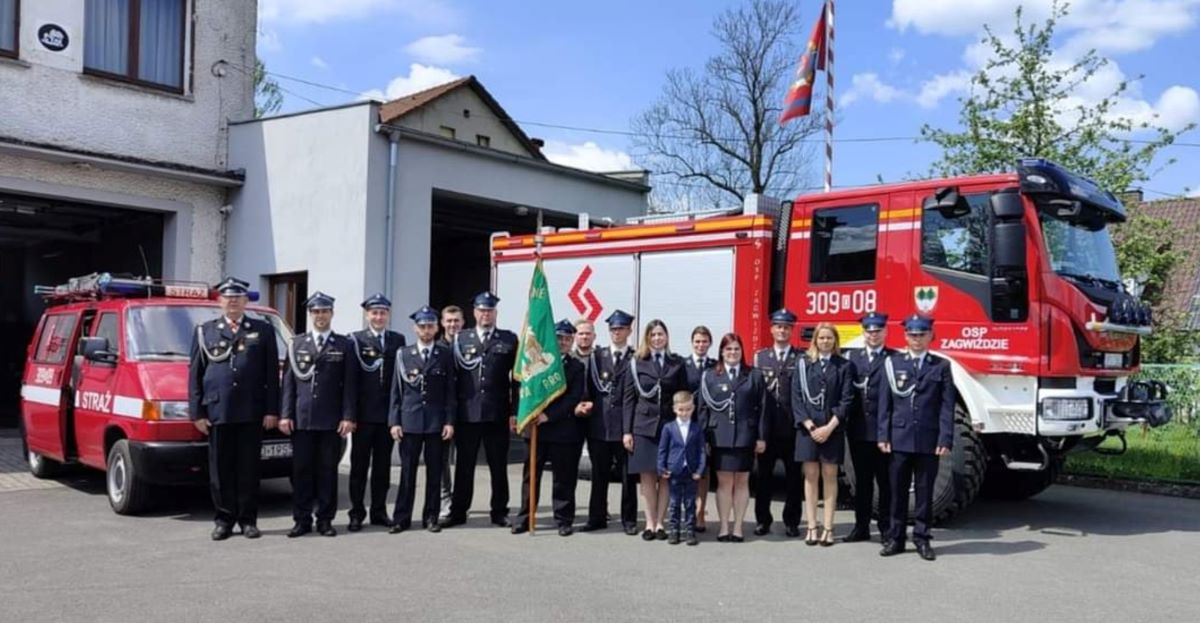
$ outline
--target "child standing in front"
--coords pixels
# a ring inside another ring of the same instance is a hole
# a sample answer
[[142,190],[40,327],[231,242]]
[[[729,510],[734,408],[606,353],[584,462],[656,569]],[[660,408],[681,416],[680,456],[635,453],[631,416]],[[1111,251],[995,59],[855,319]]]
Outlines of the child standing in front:
[[692,416],[695,409],[692,392],[684,390],[676,392],[673,397],[673,410],[677,418],[663,427],[658,449],[657,468],[661,477],[669,479],[669,543],[673,545],[681,542],[681,528],[686,531],[687,544],[693,546],[698,544],[695,529],[697,484],[705,470],[704,434],[699,423],[692,421]]

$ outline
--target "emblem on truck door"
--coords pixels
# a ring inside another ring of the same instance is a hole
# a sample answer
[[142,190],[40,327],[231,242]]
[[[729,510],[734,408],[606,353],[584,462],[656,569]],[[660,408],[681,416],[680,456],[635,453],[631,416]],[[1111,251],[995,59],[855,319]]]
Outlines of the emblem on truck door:
[[591,288],[586,285],[593,271],[590,265],[585,265],[568,292],[568,297],[577,312],[593,323],[600,316],[603,306],[600,302]]
[[919,286],[914,288],[914,300],[917,311],[923,314],[929,314],[936,306],[938,295],[938,286]]

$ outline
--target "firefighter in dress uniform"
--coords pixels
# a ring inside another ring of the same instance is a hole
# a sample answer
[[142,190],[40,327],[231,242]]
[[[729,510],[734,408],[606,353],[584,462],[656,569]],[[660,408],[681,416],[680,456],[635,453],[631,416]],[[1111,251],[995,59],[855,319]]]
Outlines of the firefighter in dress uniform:
[[585,400],[585,379],[584,365],[574,357],[570,356],[576,332],[575,325],[564,319],[555,324],[555,331],[566,383],[565,391],[551,402],[536,419],[533,425],[537,427],[537,460],[536,471],[538,486],[533,500],[529,500],[530,471],[529,460],[524,466],[520,509],[510,531],[515,535],[528,532],[530,508],[536,509],[546,462],[551,463],[553,516],[560,537],[573,535],[576,504],[576,491],[579,468],[587,424],[583,417],[591,408],[591,403]]
[[396,500],[391,534],[402,532],[410,527],[417,480],[417,471],[422,452],[426,471],[422,517],[422,527],[432,532],[439,532],[440,487],[443,465],[444,442],[451,440],[454,434],[453,420],[456,407],[455,379],[457,371],[451,346],[437,339],[438,312],[427,305],[410,314],[417,339],[416,344],[402,349],[395,355],[395,379],[391,386],[391,398],[389,415],[390,435],[400,442],[401,480]]
[[[695,410],[699,412],[699,387],[702,374],[716,365],[716,360],[708,355],[713,342],[712,332],[705,325],[698,325],[693,329],[690,337],[692,353],[684,359],[688,390],[692,393],[696,401]],[[706,532],[707,516],[707,497],[711,483],[716,477],[716,470],[712,460],[708,460],[706,469],[697,483],[696,512],[695,531],[701,533]],[[705,452],[710,450],[706,444]]]
[[774,468],[777,462],[783,462],[785,473],[785,500],[782,515],[786,536],[799,537],[800,531],[803,480],[799,464],[794,461],[795,429],[791,408],[791,381],[799,351],[792,347],[791,339],[796,317],[789,309],[779,309],[770,315],[773,344],[756,352],[753,365],[762,373],[766,387],[765,420],[769,431],[765,451],[757,457],[755,488],[755,535],[763,536],[769,533],[773,522],[771,507],[773,492]]
[[[439,520],[444,520],[449,517],[452,500],[452,465],[454,461],[455,450],[453,441],[445,441],[443,445],[443,463],[442,480],[440,484],[441,507],[439,513]],[[446,346],[453,347],[464,324],[463,312],[461,308],[456,305],[449,305],[441,309],[441,321],[442,333],[438,341]]]
[[882,453],[878,446],[879,390],[883,382],[884,360],[896,351],[885,346],[888,315],[872,312],[859,319],[864,332],[864,348],[849,351],[847,357],[854,366],[855,397],[847,430],[854,480],[855,528],[844,538],[845,542],[870,541],[870,522],[873,510],[875,488],[879,490],[879,511],[877,526],[882,540],[886,540],[889,530],[891,491],[888,479],[888,456]]
[[364,501],[369,470],[371,502],[369,518],[371,525],[391,527],[386,505],[390,479],[393,440],[388,429],[389,405],[396,353],[407,343],[403,334],[386,329],[390,325],[391,302],[381,293],[376,293],[361,303],[369,328],[349,334],[357,366],[358,385],[357,424],[351,440],[349,487],[351,505],[348,530],[354,532],[361,530],[364,521],[368,516]]
[[515,412],[518,386],[511,376],[516,360],[518,339],[514,333],[496,327],[496,304],[501,300],[490,292],[482,292],[474,298],[475,327],[459,332],[453,351],[459,368],[457,375],[456,458],[453,497],[449,516],[442,523],[443,527],[464,524],[473,501],[475,468],[480,444],[484,447],[491,478],[490,520],[494,526],[510,527],[508,517],[509,489],[507,475],[507,464],[510,436],[509,419]]
[[893,494],[888,538],[880,552],[883,557],[895,555],[905,551],[909,486],[913,485],[915,492],[913,542],[921,559],[933,561],[936,557],[930,544],[933,513],[933,491],[939,467],[940,458],[949,454],[953,444],[954,411],[957,395],[948,361],[928,352],[933,330],[933,320],[915,314],[903,322],[907,346],[906,352],[894,354],[885,359],[885,381],[879,391],[878,446],[883,453],[890,454],[889,479]]
[[263,431],[276,428],[279,411],[279,362],[276,334],[270,322],[245,317],[249,283],[230,277],[215,286],[223,316],[197,325],[190,350],[189,379],[189,414],[197,429],[208,437],[208,463],[210,488],[215,514],[211,539],[220,541],[230,537],[234,523],[238,523],[247,539],[262,536],[257,526],[260,456]]
[[336,513],[338,474],[341,447],[340,438],[353,433],[357,417],[357,361],[353,361],[353,344],[349,338],[332,332],[330,326],[333,315],[334,298],[317,291],[306,302],[313,331],[295,337],[289,346],[287,365],[283,386],[283,416],[279,423],[280,431],[291,436],[294,450],[293,463],[293,528],[286,534],[290,539],[311,533],[315,499],[316,529],[321,536],[334,537],[337,533],[332,523]]

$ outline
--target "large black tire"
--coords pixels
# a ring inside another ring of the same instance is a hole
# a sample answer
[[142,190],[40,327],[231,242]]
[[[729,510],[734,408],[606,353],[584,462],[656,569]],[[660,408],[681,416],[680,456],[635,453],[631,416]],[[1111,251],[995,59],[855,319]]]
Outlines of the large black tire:
[[121,439],[114,444],[108,454],[106,474],[106,490],[112,509],[119,515],[134,515],[146,510],[149,501],[151,485],[136,471],[128,445],[128,440]]
[[1008,469],[1002,464],[993,464],[989,469],[981,494],[985,498],[998,500],[1013,501],[1025,500],[1038,495],[1054,483],[1060,468],[1060,461],[1055,460],[1043,471],[1017,471]]

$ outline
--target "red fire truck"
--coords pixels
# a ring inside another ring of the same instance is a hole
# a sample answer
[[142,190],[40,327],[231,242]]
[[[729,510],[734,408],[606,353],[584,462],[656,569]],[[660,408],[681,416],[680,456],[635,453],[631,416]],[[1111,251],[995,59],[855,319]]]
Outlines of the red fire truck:
[[[54,476],[64,464],[79,464],[105,471],[108,497],[114,512],[131,515],[147,508],[153,486],[203,482],[207,473],[207,442],[189,420],[187,402],[189,350],[195,326],[221,314],[213,293],[207,284],[118,277],[103,273],[72,279],[65,285],[36,288],[47,306],[29,345],[22,384],[20,425],[30,471],[40,479]],[[261,451],[264,478],[287,476],[290,472],[291,442],[274,430],[266,435]],[[276,329],[280,354],[291,334],[285,323],[269,308],[251,305],[245,313],[272,323]]]
[[[935,494],[935,517],[941,521],[969,504],[981,490],[996,497],[1018,499],[1035,495],[1051,484],[1066,452],[1092,450],[1108,437],[1116,437],[1123,452],[1125,428],[1135,423],[1161,424],[1169,418],[1163,384],[1128,379],[1139,367],[1139,338],[1151,332],[1150,310],[1127,293],[1118,271],[1109,226],[1127,219],[1121,202],[1089,181],[1041,159],[1020,161],[1015,173],[893,184],[802,196],[782,204],[751,196],[741,209],[716,213],[643,217],[625,226],[545,232],[541,251],[557,316],[602,319],[616,307],[635,313],[639,322],[661,317],[673,331],[675,351],[691,352],[686,342],[693,325],[705,324],[717,335],[730,330],[742,335],[751,351],[769,344],[768,313],[783,305],[797,313],[796,345],[806,348],[817,322],[835,322],[845,346],[862,345],[858,318],[870,311],[886,312],[894,321],[918,311],[936,319],[933,349],[950,360],[960,398],[956,411],[957,440],[952,454],[943,459]],[[501,299],[499,324],[520,327],[535,249],[535,237],[501,234],[492,238],[493,284]],[[888,345],[903,349],[902,331],[892,330]]]

